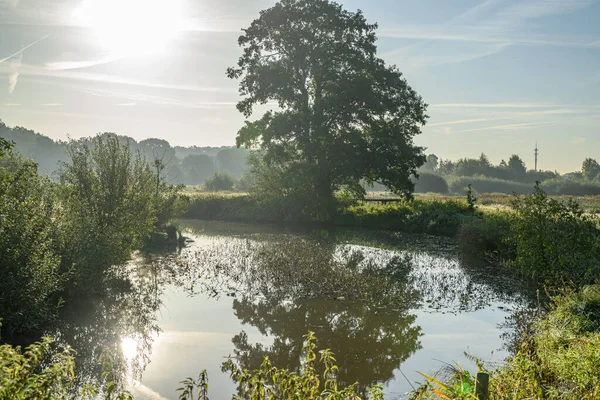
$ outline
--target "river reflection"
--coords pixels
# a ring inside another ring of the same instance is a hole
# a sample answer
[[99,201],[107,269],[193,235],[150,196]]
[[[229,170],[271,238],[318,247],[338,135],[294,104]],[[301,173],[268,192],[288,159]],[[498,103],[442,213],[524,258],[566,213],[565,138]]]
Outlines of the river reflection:
[[[208,359],[188,361],[184,354],[152,354],[154,344],[180,349],[187,342],[212,362],[230,354],[242,368],[258,368],[264,356],[269,356],[275,366],[298,370],[304,336],[309,330],[316,333],[319,348],[330,348],[335,354],[339,367],[339,381],[344,384],[358,382],[361,392],[373,383],[398,382],[397,369],[409,359],[419,359],[425,337],[417,316],[427,312],[437,316],[446,313],[473,313],[501,305],[515,307],[527,300],[523,291],[507,278],[490,278],[484,269],[466,266],[458,259],[453,241],[439,238],[347,230],[330,232],[314,231],[291,231],[272,227],[186,221],[195,242],[184,249],[140,254],[128,265],[115,268],[99,286],[98,295],[70,305],[64,311],[53,335],[77,349],[77,366],[82,383],[104,381],[111,378],[131,387],[139,398],[176,398],[176,383],[188,376],[196,376],[200,369],[219,367],[205,364]],[[229,326],[229,351],[223,345],[212,347],[211,339],[197,331],[219,330],[218,325]],[[231,384],[211,386],[213,398],[229,397],[236,387]],[[101,359],[111,365],[114,376],[103,376]],[[165,370],[171,367],[181,375],[173,377]],[[163,367],[151,363],[163,362]],[[219,383],[221,378],[210,377]]]

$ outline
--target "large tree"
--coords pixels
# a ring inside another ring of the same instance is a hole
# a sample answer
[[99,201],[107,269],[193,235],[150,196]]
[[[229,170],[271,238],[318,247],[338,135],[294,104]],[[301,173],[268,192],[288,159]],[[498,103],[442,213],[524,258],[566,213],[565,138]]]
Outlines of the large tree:
[[413,140],[426,122],[426,104],[409,85],[395,66],[387,66],[384,61],[376,56],[376,24],[368,24],[361,11],[347,12],[337,3],[325,0],[282,0],[259,15],[237,40],[244,51],[237,65],[228,69],[227,74],[231,79],[241,79],[239,91],[243,98],[236,107],[247,118],[251,116],[255,105],[276,102],[279,108],[267,112],[256,122],[247,121],[237,136],[237,146],[262,146],[267,163],[275,163],[306,176],[307,186],[316,196],[321,209],[331,211],[334,190],[342,186],[364,194],[359,181],[382,183],[398,194],[409,195],[415,187],[409,178],[426,161],[421,148],[414,145]]

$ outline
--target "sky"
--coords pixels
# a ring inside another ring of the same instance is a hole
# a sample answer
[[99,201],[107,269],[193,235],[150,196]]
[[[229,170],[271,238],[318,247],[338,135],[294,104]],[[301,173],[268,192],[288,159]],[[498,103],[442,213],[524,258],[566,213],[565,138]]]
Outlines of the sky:
[[[236,63],[241,51],[236,42],[242,28],[247,27],[260,11],[274,4],[272,0],[0,0],[0,119],[10,126],[21,125],[56,139],[77,138],[103,132],[115,132],[139,140],[150,137],[166,139],[173,145],[221,146],[235,144],[235,137],[245,118],[234,108],[238,99],[237,82],[226,78],[225,70]],[[539,168],[567,172],[580,169],[584,157],[600,158],[600,0],[341,0],[347,10],[361,9],[369,22],[378,22],[378,54],[388,63],[397,65],[413,88],[426,100],[430,118],[415,142],[442,158],[476,157],[484,151],[495,164],[516,152],[533,169],[533,151],[537,141],[540,151]]]

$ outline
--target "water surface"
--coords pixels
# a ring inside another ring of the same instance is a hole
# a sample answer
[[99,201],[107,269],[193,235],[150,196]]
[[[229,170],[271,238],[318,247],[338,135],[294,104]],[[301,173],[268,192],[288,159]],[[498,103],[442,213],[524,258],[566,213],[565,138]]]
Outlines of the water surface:
[[176,399],[180,381],[189,376],[195,377],[203,369],[208,370],[210,394],[213,399],[231,398],[237,386],[219,367],[230,354],[242,368],[257,368],[267,354],[277,367],[298,368],[305,333],[316,332],[319,348],[330,348],[335,354],[339,367],[339,380],[343,383],[359,382],[361,391],[375,383],[383,383],[387,399],[401,398],[420,377],[416,371],[430,373],[444,367],[444,362],[459,360],[466,367],[474,367],[463,355],[464,351],[485,360],[500,361],[506,356],[501,335],[507,331],[501,327],[511,312],[527,302],[517,283],[497,273],[493,267],[461,261],[453,241],[446,238],[357,230],[288,229],[273,226],[194,221],[183,222],[194,242],[183,248],[138,254],[129,265],[115,268],[105,284],[103,295],[84,300],[65,310],[55,335],[78,349],[78,367],[83,381],[97,379],[103,369],[98,357],[111,358],[111,365],[118,365],[114,378],[127,383],[137,399]]

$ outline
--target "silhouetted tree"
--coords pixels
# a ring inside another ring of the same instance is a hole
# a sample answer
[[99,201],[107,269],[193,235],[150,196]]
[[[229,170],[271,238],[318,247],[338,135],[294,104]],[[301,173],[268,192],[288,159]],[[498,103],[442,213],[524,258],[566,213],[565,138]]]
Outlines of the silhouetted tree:
[[260,120],[246,123],[237,136],[237,146],[252,146],[258,144],[264,149],[267,163],[277,163],[306,176],[317,201],[316,207],[324,217],[331,215],[334,206],[333,193],[337,187],[346,186],[363,195],[361,179],[381,182],[398,194],[410,195],[415,186],[408,177],[426,161],[421,149],[413,144],[413,137],[421,132],[420,126],[426,123],[426,104],[409,85],[395,66],[386,66],[383,60],[376,56],[376,24],[368,24],[362,13],[345,11],[339,4],[325,0],[282,0],[259,15],[237,40],[244,49],[237,66],[227,69],[228,78],[241,79],[239,90],[243,98],[237,105],[238,110],[249,118],[255,105],[273,101],[278,103],[279,110],[266,112]]
[[527,171],[526,166],[523,160],[517,155],[513,154],[510,158],[508,162],[508,167],[509,171],[513,174],[513,178],[518,181],[522,181],[525,176]]
[[591,180],[595,179],[600,173],[600,165],[596,160],[591,158],[586,158],[588,159],[585,159],[582,165],[582,173],[585,178]]

